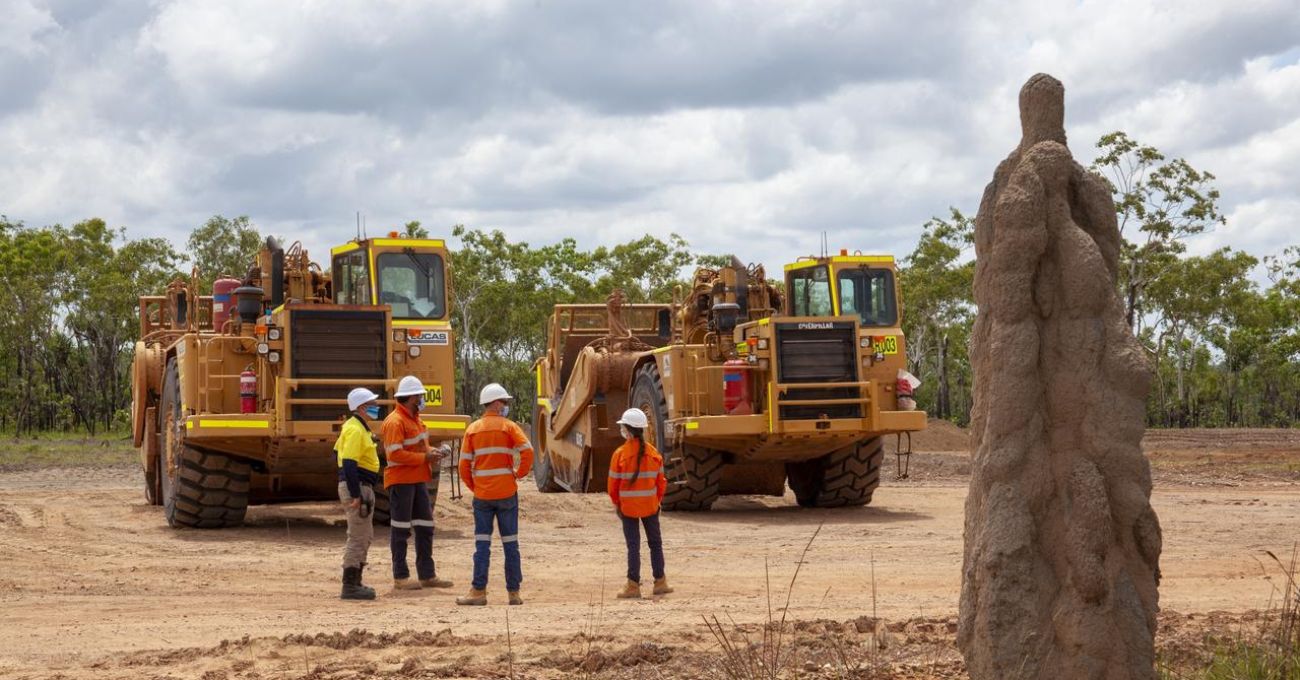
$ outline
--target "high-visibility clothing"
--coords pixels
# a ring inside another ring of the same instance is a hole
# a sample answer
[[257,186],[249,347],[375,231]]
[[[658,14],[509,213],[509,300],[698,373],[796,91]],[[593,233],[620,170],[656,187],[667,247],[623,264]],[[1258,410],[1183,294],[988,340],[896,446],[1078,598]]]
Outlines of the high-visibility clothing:
[[361,498],[363,485],[374,486],[379,480],[379,471],[380,463],[375,445],[368,426],[359,416],[354,414],[348,417],[341,428],[335,447],[338,466],[338,479],[345,484],[352,498]]
[[466,487],[474,493],[475,497],[484,500],[498,500],[508,498],[518,493],[516,480],[527,476],[532,464],[533,449],[523,429],[515,423],[501,416],[489,414],[469,425],[463,438],[460,455],[459,473]]
[[641,443],[634,439],[629,439],[614,452],[611,458],[607,486],[608,493],[615,506],[625,517],[638,518],[648,517],[659,512],[661,500],[666,491],[667,483],[661,454],[648,442],[644,443],[644,450],[639,468],[637,464],[638,449]]
[[430,449],[426,427],[417,415],[413,416],[399,403],[385,419],[382,426],[380,439],[387,457],[387,464],[384,475],[385,488],[398,484],[424,483],[432,480],[431,469],[425,458]]
[[345,460],[352,460],[356,462],[359,469],[375,473],[379,472],[380,464],[377,452],[377,448],[371,436],[371,432],[363,421],[355,416],[349,416],[342,427],[334,448],[337,454],[337,464],[342,469]]

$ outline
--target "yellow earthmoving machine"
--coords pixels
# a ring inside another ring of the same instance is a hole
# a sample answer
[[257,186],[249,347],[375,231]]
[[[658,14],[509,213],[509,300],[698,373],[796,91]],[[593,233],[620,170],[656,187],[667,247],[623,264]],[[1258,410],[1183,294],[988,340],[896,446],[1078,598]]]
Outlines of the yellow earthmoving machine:
[[662,506],[669,510],[708,510],[720,494],[783,495],[787,481],[800,505],[810,507],[866,505],[879,484],[886,434],[908,434],[902,453],[910,453],[910,433],[925,428],[927,414],[916,410],[909,383],[899,378],[906,362],[895,262],[892,257],[843,253],[800,260],[785,267],[784,295],[768,282],[762,266],[746,266],[733,257],[729,267],[696,270],[692,288],[672,304],[625,304],[617,291],[605,305],[557,304],[549,321],[547,353],[535,363],[538,401],[535,411],[536,483],[543,492],[595,492],[605,490],[610,455],[621,442],[617,420],[624,408],[639,408],[648,415],[645,437],[664,454],[669,487]]
[[[219,278],[208,296],[199,290],[198,276],[170,283],[165,295],[140,297],[140,338],[134,352],[132,417],[134,440],[141,454],[147,500],[164,508],[168,523],[175,527],[223,527],[239,525],[251,504],[337,499],[336,458],[332,448],[347,411],[346,392],[355,387],[368,387],[380,395],[383,412],[393,407],[392,392],[401,376],[413,373],[427,386],[424,418],[432,443],[460,440],[469,418],[455,414],[453,338],[448,315],[450,272],[443,240],[398,238],[396,232],[385,238],[360,239],[333,249],[331,272],[323,272],[297,242],[286,250],[270,238],[243,279]],[[387,497],[377,488],[376,519],[387,520]]]

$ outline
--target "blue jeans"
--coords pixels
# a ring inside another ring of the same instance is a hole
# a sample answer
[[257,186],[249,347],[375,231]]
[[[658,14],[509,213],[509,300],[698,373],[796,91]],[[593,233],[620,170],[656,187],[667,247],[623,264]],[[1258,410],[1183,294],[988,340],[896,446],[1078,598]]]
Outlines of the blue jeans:
[[640,525],[644,525],[651,559],[652,572],[656,581],[665,577],[665,563],[662,545],[659,517],[658,513],[642,518],[622,517],[623,531],[627,545],[628,563],[627,579],[640,584]]
[[518,495],[503,499],[493,500],[474,499],[472,504],[475,524],[475,546],[472,587],[478,590],[486,589],[490,558],[490,547],[494,518],[500,532],[505,559],[505,575],[507,590],[511,592],[519,591],[522,582],[521,561],[518,543]]

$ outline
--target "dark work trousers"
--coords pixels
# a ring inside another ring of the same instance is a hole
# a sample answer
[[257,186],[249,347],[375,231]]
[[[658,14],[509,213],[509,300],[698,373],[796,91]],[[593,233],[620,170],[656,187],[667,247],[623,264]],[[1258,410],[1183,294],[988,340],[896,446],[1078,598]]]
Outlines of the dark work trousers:
[[627,545],[628,561],[627,579],[640,584],[640,526],[644,525],[651,560],[652,572],[655,579],[662,579],[665,575],[665,564],[660,527],[659,513],[642,518],[622,517],[623,531]]
[[410,575],[406,559],[408,539],[413,529],[415,537],[415,561],[418,578],[422,580],[435,578],[435,566],[432,556],[433,522],[431,503],[425,483],[421,483],[397,484],[388,487],[390,515],[390,541],[393,575],[395,579],[407,579]]

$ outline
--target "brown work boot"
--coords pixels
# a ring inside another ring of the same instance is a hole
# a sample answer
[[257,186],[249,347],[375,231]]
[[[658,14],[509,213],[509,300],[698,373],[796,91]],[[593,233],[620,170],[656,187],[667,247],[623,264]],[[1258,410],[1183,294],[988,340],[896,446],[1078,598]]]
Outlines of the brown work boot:
[[466,596],[456,598],[456,605],[479,606],[487,605],[486,591],[472,588]]
[[419,582],[408,578],[398,579],[394,578],[394,590],[418,590],[422,588]]
[[509,605],[520,605],[524,604],[524,602],[519,592],[520,591],[508,591]]
[[653,589],[653,595],[662,595],[674,592],[673,588],[669,586],[666,577],[655,579]]
[[628,580],[623,590],[615,596],[620,599],[640,599],[642,595],[640,588],[640,584],[632,580]]
[[419,582],[420,586],[424,588],[449,588],[454,585],[452,581],[445,579],[441,579],[435,576],[435,577],[428,579],[421,579]]

